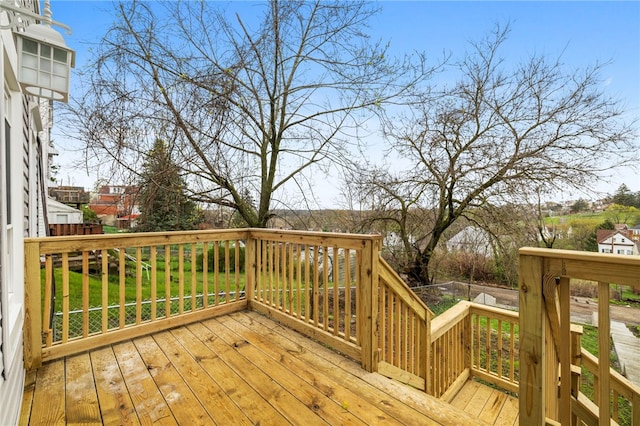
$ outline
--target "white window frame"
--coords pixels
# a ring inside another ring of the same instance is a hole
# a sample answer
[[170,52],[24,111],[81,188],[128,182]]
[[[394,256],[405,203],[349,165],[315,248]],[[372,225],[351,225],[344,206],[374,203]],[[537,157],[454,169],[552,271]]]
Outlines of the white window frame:
[[[2,103],[0,105],[0,119],[2,124],[0,132],[0,165],[1,163],[0,184],[3,194],[0,198],[0,231],[2,235],[0,239],[0,280],[2,281],[0,295],[2,306],[2,340],[3,348],[2,353],[5,372],[18,367],[17,363],[22,363],[21,352],[24,297],[21,271],[16,271],[23,263],[23,251],[21,235],[22,221],[22,205],[21,201],[23,180],[19,177],[23,175],[19,169],[23,163],[22,130],[20,125],[22,112],[22,97],[17,91],[14,96],[6,83],[3,87]],[[6,137],[8,123],[9,129],[9,141]],[[9,158],[7,158],[7,141],[9,149]],[[10,178],[7,182],[7,172]]]

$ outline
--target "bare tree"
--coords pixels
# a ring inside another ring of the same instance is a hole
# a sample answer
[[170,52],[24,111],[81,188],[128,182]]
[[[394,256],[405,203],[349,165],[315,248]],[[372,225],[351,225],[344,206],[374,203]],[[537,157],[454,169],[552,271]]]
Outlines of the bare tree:
[[239,12],[232,15],[215,2],[126,2],[119,5],[119,19],[104,38],[91,71],[87,94],[72,106],[73,115],[90,152],[109,157],[120,167],[138,170],[151,143],[157,138],[175,141],[179,164],[193,191],[193,200],[234,208],[248,226],[265,227],[275,204],[284,207],[300,201],[291,197],[292,192],[301,194],[303,206],[313,201],[309,171],[325,170],[332,164],[342,163],[350,149],[358,143],[356,129],[369,110],[377,110],[430,75],[421,56],[391,61],[385,44],[373,41],[365,34],[367,21],[377,11],[370,2],[337,2],[320,0],[313,2],[273,0],[253,7],[246,19]]
[[410,276],[418,282],[430,281],[429,266],[432,254],[446,231],[461,217],[476,223],[482,211],[534,193],[541,186],[548,190],[574,188],[587,191],[601,172],[616,163],[628,162],[633,151],[634,125],[624,124],[618,101],[603,93],[600,75],[603,65],[598,63],[587,69],[569,70],[559,61],[533,55],[527,62],[511,67],[500,56],[500,50],[510,29],[497,26],[490,36],[478,43],[472,43],[472,49],[454,68],[459,73],[455,85],[439,90],[433,89],[415,94],[411,108],[401,113],[387,116],[384,125],[385,134],[394,149],[411,163],[411,169],[405,171],[404,181],[413,183],[421,197],[418,203],[429,208],[430,216],[424,220],[432,225],[416,247],[415,261],[410,270]]

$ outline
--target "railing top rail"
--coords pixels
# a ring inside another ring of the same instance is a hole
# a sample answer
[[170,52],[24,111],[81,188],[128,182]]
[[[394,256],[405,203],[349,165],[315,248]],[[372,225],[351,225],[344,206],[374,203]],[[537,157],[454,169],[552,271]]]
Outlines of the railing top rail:
[[623,265],[640,266],[640,256],[620,255],[616,254],[578,251],[571,250],[553,249],[526,247],[524,247],[519,249],[519,254],[522,255],[535,256],[550,259],[556,259],[577,260],[602,263],[618,265]]
[[288,242],[304,244],[333,245],[339,241],[341,246],[348,248],[361,248],[366,241],[382,241],[382,235],[366,234],[356,234],[310,231],[305,231],[251,228],[247,230],[250,236],[256,239],[279,240],[283,242]]
[[464,318],[469,315],[471,303],[467,301],[461,301],[440,315],[432,319],[431,324],[431,342],[433,342],[439,338]]
[[433,312],[429,308],[410,288],[404,281],[382,257],[378,255],[379,265],[379,278],[385,282],[399,297],[419,315],[422,320],[434,318]]
[[30,238],[25,238],[25,244],[37,243],[40,247],[40,254],[48,254],[64,252],[106,249],[121,246],[132,247],[154,245],[177,244],[204,241],[245,239],[248,234],[246,229],[235,229],[233,230],[212,230],[157,232],[139,233],[105,234],[101,234]]
[[513,311],[502,308],[491,306],[481,304],[473,302],[466,302],[469,303],[469,309],[472,314],[477,313],[481,315],[493,315],[496,319],[500,319],[517,322],[519,319],[519,314],[517,311]]
[[47,237],[31,238],[24,239],[26,244],[39,243],[41,254],[57,253],[67,251],[93,250],[113,247],[117,245],[132,247],[150,245],[176,244],[203,241],[219,241],[239,239],[256,238],[311,244],[323,244],[332,245],[340,243],[340,247],[353,248],[361,248],[366,241],[373,241],[383,239],[378,235],[334,233],[306,231],[290,231],[271,229],[241,228],[239,229],[218,229],[182,231],[128,233]]
[[640,289],[640,256],[635,256],[599,253],[525,247],[519,250],[520,256],[538,257],[544,259],[545,265],[545,272],[574,278],[633,286]]

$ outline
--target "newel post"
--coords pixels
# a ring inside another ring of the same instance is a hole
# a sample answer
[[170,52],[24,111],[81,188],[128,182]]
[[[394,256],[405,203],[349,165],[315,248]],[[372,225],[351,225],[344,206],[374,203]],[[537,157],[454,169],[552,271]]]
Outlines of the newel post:
[[379,239],[364,240],[364,245],[362,252],[360,271],[360,285],[358,298],[361,302],[361,307],[359,315],[359,319],[361,326],[362,367],[366,370],[372,372],[378,370],[379,356],[378,347],[380,319],[379,318],[378,308],[379,304],[378,299],[378,259],[380,247],[380,243]]
[[23,329],[24,336],[23,353],[24,357],[25,369],[30,370],[42,366],[42,323],[41,300],[40,260],[39,251],[39,243],[36,241],[26,241],[24,247],[25,251],[24,268],[25,311]]
[[522,250],[519,259],[519,327],[520,361],[519,412],[520,425],[534,425],[539,426],[545,424],[545,416],[546,381],[544,375],[546,371],[545,364],[545,339],[544,304],[542,291],[543,275],[543,259],[537,256],[523,255]]

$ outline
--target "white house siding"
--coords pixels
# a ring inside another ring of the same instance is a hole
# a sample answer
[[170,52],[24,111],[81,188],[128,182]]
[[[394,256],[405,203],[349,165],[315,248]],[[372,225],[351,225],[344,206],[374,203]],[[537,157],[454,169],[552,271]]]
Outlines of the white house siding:
[[[36,166],[40,158],[37,152],[37,134],[43,127],[41,107],[47,105],[22,95],[16,79],[16,67],[17,59],[12,31],[3,28],[0,32],[0,64],[4,77],[0,90],[0,349],[0,426],[17,424],[23,392],[24,382],[23,337],[22,333],[24,318],[24,237],[39,235],[38,219],[43,214],[38,205],[39,181],[40,176]],[[48,140],[43,143],[48,145]]]
[[639,253],[638,248],[634,241],[626,235],[617,232],[598,243],[598,251],[601,253],[607,253],[627,255],[638,255]]
[[47,198],[47,215],[49,224],[76,224],[83,223],[82,211],[66,205],[50,198]]

